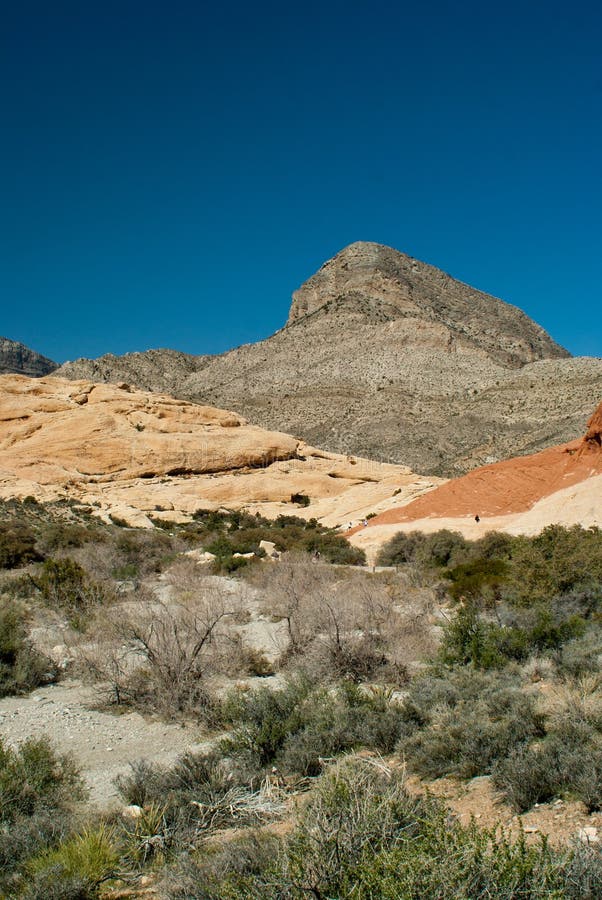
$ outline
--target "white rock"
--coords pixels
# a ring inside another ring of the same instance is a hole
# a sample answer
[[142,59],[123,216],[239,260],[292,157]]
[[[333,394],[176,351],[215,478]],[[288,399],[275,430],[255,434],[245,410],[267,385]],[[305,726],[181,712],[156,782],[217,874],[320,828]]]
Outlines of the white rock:
[[141,817],[143,813],[143,809],[138,805],[133,804],[126,807],[122,810],[122,816],[127,819],[135,820]]
[[578,838],[584,843],[589,844],[596,844],[600,843],[600,839],[597,828],[592,826],[585,826],[587,827],[580,828],[577,833]]
[[267,556],[273,556],[276,549],[275,543],[270,541],[265,540],[261,540],[259,544],[260,549],[264,550]]

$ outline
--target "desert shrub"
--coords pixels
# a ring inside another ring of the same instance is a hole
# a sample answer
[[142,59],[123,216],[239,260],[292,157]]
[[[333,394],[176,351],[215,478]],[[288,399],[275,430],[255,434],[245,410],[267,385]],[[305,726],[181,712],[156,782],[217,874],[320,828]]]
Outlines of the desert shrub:
[[14,750],[0,741],[0,894],[14,897],[13,888],[23,883],[19,872],[23,862],[64,838],[73,826],[73,803],[84,798],[83,781],[70,758],[56,753],[46,738],[35,739],[31,738]]
[[302,507],[306,507],[310,505],[310,498],[307,494],[299,493],[293,493],[290,498],[290,502],[294,504],[298,505]]
[[454,567],[445,572],[444,576],[450,581],[449,593],[454,600],[479,600],[486,605],[492,605],[500,600],[503,586],[507,578],[509,567],[508,561],[495,558],[480,557]]
[[162,895],[172,900],[223,900],[234,895],[230,893],[229,884],[261,878],[272,867],[280,852],[280,840],[274,835],[258,831],[249,831],[229,841],[204,846],[202,851],[195,854],[186,854],[179,858],[176,864],[165,872],[159,886]]
[[5,821],[0,827],[0,897],[12,897],[18,895],[18,889],[23,886],[24,877],[22,871],[23,862],[39,853],[42,849],[58,844],[73,829],[73,817],[71,813],[62,808],[51,807],[38,810],[30,815],[16,815],[11,821],[9,826]]
[[424,541],[420,545],[417,551],[416,560],[425,567],[445,567],[459,564],[467,558],[470,544],[459,532],[454,532],[446,529],[442,529],[431,534],[425,535]]
[[81,799],[84,795],[82,780],[74,764],[69,757],[57,755],[46,738],[31,739],[24,742],[17,750],[13,750],[0,742],[0,814],[2,823],[10,823],[20,815],[30,815],[39,810],[64,805],[74,799]]
[[37,546],[43,556],[53,555],[57,551],[81,547],[89,541],[101,542],[105,539],[104,532],[100,527],[94,528],[75,523],[59,522],[50,523],[39,530]]
[[235,725],[232,736],[224,741],[222,748],[226,755],[241,754],[251,759],[257,768],[262,768],[273,762],[281,751],[289,735],[300,730],[303,722],[301,707],[313,691],[311,684],[306,678],[290,679],[282,689],[275,690],[265,687],[246,692],[233,692],[227,697],[223,710],[225,721]]
[[[559,604],[554,607],[541,603],[526,609],[512,609],[505,606],[496,606],[496,619],[485,615],[473,598],[461,604],[452,618],[444,627],[440,653],[442,661],[450,665],[472,665],[485,669],[503,666],[510,660],[525,661],[531,654],[556,651],[568,642],[582,635],[587,627],[586,621],[579,615],[567,614]],[[489,604],[491,598],[484,602]]]
[[120,775],[116,780],[117,789],[125,802],[143,807],[155,804],[181,806],[193,799],[206,800],[214,796],[223,794],[231,780],[230,771],[221,756],[215,751],[192,753],[183,754],[172,766],[163,766],[149,763],[143,760],[130,765],[130,772],[126,775]]
[[428,535],[417,533],[395,535],[381,550],[378,560],[381,564],[413,563],[434,578],[442,571],[452,582],[452,592],[457,596],[502,600],[515,607],[553,604],[553,597],[562,604],[565,597],[575,614],[589,619],[599,610],[602,597],[602,530],[595,528],[584,529],[579,526],[569,528],[553,525],[546,528],[536,537],[514,537],[492,532],[475,542],[466,541],[460,534],[444,530]]
[[527,810],[535,803],[545,802],[567,793],[582,800],[590,812],[602,808],[602,741],[586,723],[566,721],[550,733],[541,741],[516,747],[506,758],[498,760],[492,771],[494,785],[508,802],[519,812]]
[[471,556],[477,558],[507,560],[511,558],[515,539],[507,533],[491,531],[478,540],[469,544],[471,548]]
[[27,879],[27,886],[22,896],[31,900],[41,897],[48,897],[54,900],[88,900],[97,897],[99,887],[115,874],[119,858],[119,852],[116,845],[115,836],[111,829],[101,824],[94,828],[88,828],[64,840],[56,846],[42,851],[27,861],[25,868]]
[[429,569],[461,563],[468,557],[470,544],[460,533],[443,529],[430,534],[426,534],[422,532],[398,533],[382,547],[378,555],[377,561],[378,565],[400,565],[414,563],[424,568]]
[[527,811],[536,803],[549,801],[556,795],[556,780],[549,767],[550,763],[550,756],[541,750],[523,744],[514,748],[506,758],[498,760],[493,768],[492,781],[495,788],[499,790],[505,800],[519,812]]
[[506,758],[514,748],[543,733],[542,718],[537,712],[533,698],[520,690],[514,678],[467,670],[445,673],[437,677],[429,675],[415,681],[411,686],[403,705],[404,727],[399,749],[413,770],[426,777],[438,777],[451,773],[466,778],[489,773],[497,760]]
[[579,526],[568,528],[551,524],[534,538],[515,538],[511,558],[511,580],[510,595],[513,602],[518,605],[529,605],[538,601],[546,602],[553,597],[583,590],[599,590],[602,583],[602,530],[595,528],[584,529]]
[[117,534],[113,544],[113,574],[115,578],[141,578],[145,576],[160,572],[172,561],[183,546],[179,540],[164,532],[156,529],[127,529]]
[[376,679],[397,683],[406,681],[408,663],[432,647],[432,634],[429,627],[427,609],[432,599],[430,593],[414,591],[412,598],[402,602],[403,586],[400,579],[377,576],[361,571],[336,569],[306,555],[291,553],[276,566],[262,567],[252,575],[252,583],[261,593],[265,612],[282,620],[286,628],[288,647],[281,662],[288,667],[305,667],[325,679],[349,678],[357,682]]
[[[173,852],[179,848],[195,846],[210,833],[220,828],[258,824],[280,814],[280,807],[264,797],[261,773],[249,768],[239,760],[224,757],[215,750],[195,753],[186,753],[170,766],[162,766],[141,761],[132,765],[130,773],[117,779],[117,787],[122,797],[128,802],[143,806],[145,818],[160,838],[159,845],[163,852]],[[128,837],[130,856],[137,839],[135,827]],[[146,849],[139,845],[136,851],[139,862]]]
[[560,677],[578,678],[586,674],[599,672],[602,664],[602,636],[599,628],[590,629],[583,636],[568,641],[559,647],[552,656]]
[[139,591],[132,605],[110,607],[97,615],[94,633],[96,640],[78,649],[78,663],[83,675],[95,681],[104,700],[111,704],[132,706],[145,711],[154,711],[166,718],[193,716],[212,722],[217,709],[207,686],[207,677],[211,674],[230,671],[240,657],[238,634],[231,628],[239,610],[238,600],[201,579],[189,585],[184,584],[172,602],[159,602],[153,594]]
[[314,554],[318,552],[327,562],[355,565],[365,564],[365,555],[362,550],[351,546],[344,536],[318,523],[316,519],[304,520],[297,516],[278,516],[276,520],[268,520],[258,514],[254,516],[240,511],[220,512],[199,510],[194,515],[195,523],[186,527],[185,535],[193,536],[208,550],[218,557],[223,571],[223,560],[230,564],[234,553],[258,553],[261,540],[273,541],[279,552],[297,551]]
[[416,560],[417,554],[425,539],[424,533],[415,531],[409,533],[399,532],[392,538],[380,549],[376,561],[378,565],[385,566],[396,566],[411,563]]
[[[445,624],[439,654],[440,659],[447,665],[472,665],[478,668],[488,669],[503,665],[503,657],[498,646],[499,626],[490,622],[484,621],[479,610],[474,603],[468,602],[461,605],[451,619]],[[524,654],[528,653],[526,643],[520,635],[520,642],[524,644]]]
[[0,568],[9,569],[18,567],[40,559],[40,555],[36,547],[36,540],[34,531],[25,523],[12,522],[12,523],[0,523]]
[[115,596],[110,586],[92,580],[80,564],[68,557],[49,558],[44,561],[40,571],[32,581],[46,603],[53,608],[65,612],[73,627],[84,628],[92,609],[114,601]]
[[292,834],[269,852],[237,842],[215,848],[208,861],[204,855],[188,865],[187,882],[173,875],[161,885],[170,899],[239,900],[299,900],[303,897],[327,898],[352,897],[361,900],[416,898],[431,900],[457,900],[461,898],[492,897],[516,900],[523,898],[567,897],[594,900],[602,888],[601,854],[595,849],[554,850],[544,841],[528,846],[522,834],[514,840],[500,831],[479,830],[475,823],[464,827],[448,818],[442,806],[434,801],[412,798],[405,790],[402,775],[375,761],[348,758],[337,765],[320,781]]
[[55,679],[57,675],[55,664],[36,650],[28,639],[26,626],[27,616],[23,606],[9,599],[2,599],[0,603],[0,696],[26,692]]
[[258,769],[275,763],[282,772],[303,775],[316,775],[322,770],[322,759],[359,747],[391,753],[400,735],[402,726],[402,710],[384,693],[365,691],[348,682],[328,690],[313,687],[308,679],[299,678],[290,681],[280,690],[265,688],[230,696],[224,715],[234,724],[232,735],[223,742],[222,749],[228,755],[240,756]]

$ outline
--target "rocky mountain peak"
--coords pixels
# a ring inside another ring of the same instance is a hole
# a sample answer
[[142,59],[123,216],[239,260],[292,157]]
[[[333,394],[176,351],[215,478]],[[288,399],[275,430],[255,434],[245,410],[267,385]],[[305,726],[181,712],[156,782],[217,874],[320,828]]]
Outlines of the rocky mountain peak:
[[40,377],[50,373],[58,368],[57,364],[51,360],[32,350],[23,344],[0,336],[0,374],[21,374],[33,377]]
[[389,247],[371,242],[355,242],[345,248],[328,261],[294,293],[287,326],[291,326],[319,311],[354,311],[355,315],[362,312],[373,321],[378,312],[381,321],[414,320],[416,345],[432,345],[435,334],[435,342],[443,349],[464,351],[468,349],[481,351],[503,366],[515,368],[542,359],[570,357],[568,351],[561,347],[537,324],[516,307],[464,284],[436,268]]
[[583,424],[602,395],[602,359],[574,359],[521,310],[454,279],[438,269],[378,243],[355,242],[326,262],[294,295],[289,323],[269,338],[216,356],[194,356],[159,350],[64,364],[57,374],[69,378],[128,383],[144,389],[171,393],[189,400],[234,410],[265,429],[284,431],[330,451],[409,465],[417,473],[442,475],[461,474],[483,464],[573,440],[583,434]]

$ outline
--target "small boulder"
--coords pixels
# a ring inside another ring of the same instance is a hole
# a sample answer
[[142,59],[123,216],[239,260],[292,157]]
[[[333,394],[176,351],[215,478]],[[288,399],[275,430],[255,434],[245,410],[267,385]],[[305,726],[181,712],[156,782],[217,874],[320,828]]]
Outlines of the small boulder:
[[122,810],[122,817],[131,820],[136,820],[140,818],[143,813],[143,808],[138,805],[133,804],[126,807]]

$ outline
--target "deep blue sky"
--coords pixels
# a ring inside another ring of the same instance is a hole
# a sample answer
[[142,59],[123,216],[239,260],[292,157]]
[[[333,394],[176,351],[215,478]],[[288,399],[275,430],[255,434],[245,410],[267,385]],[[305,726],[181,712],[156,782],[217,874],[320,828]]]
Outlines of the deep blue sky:
[[56,0],[3,2],[0,23],[0,334],[23,342],[58,360],[167,345],[193,353],[216,352],[269,335],[286,321],[291,292],[339,249],[357,239],[389,244],[523,308],[573,353],[602,356],[601,249],[602,169],[602,10],[593,0],[478,2],[257,2],[204,3],[199,0]]

